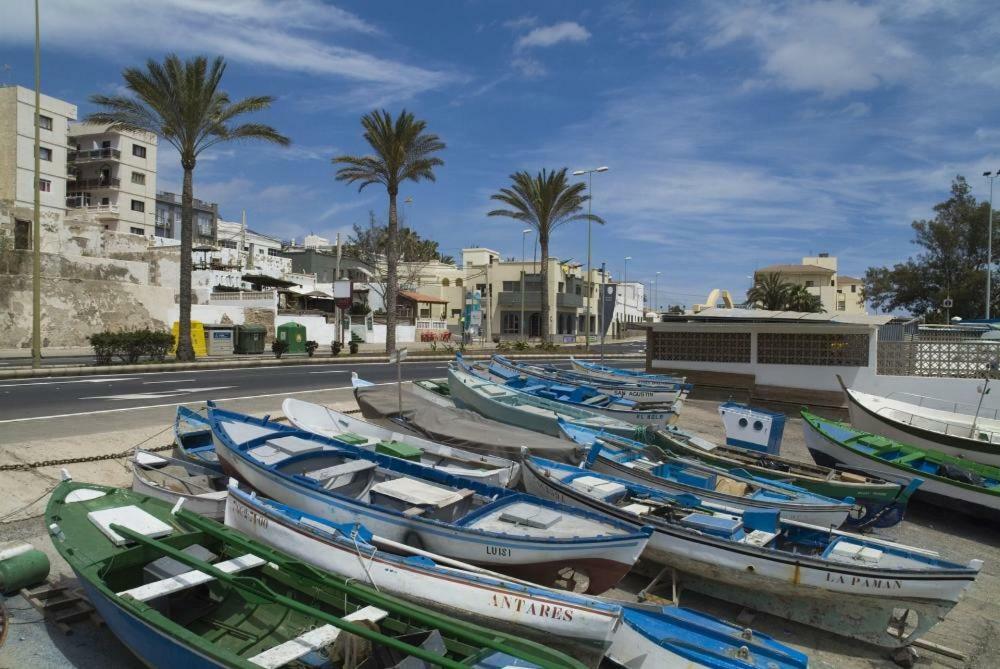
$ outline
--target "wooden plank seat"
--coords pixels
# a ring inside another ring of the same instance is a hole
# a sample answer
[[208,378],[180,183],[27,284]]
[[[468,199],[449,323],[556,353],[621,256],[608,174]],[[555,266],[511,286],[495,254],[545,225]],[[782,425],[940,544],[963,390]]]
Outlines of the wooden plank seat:
[[428,506],[440,509],[458,502],[473,494],[474,490],[468,489],[453,490],[432,485],[419,480],[406,477],[400,477],[380,482],[372,487],[372,492],[392,498],[413,506]]
[[600,404],[609,400],[608,396],[603,394],[599,394],[591,397],[583,401],[582,404],[590,406]]
[[[283,643],[266,650],[248,659],[250,663],[269,669],[276,669],[300,658],[311,652],[320,650],[335,642],[342,632],[340,628],[328,624],[313,629]],[[367,606],[341,618],[349,622],[359,622],[363,621],[377,623],[389,614],[385,611],[373,606]]]
[[[198,570],[192,570],[173,577],[160,580],[120,592],[118,596],[129,596],[136,600],[145,602],[184,590],[215,580],[214,576]],[[246,554],[236,558],[215,564],[212,566],[228,574],[236,573],[262,566],[267,562],[263,559],[253,554]]]

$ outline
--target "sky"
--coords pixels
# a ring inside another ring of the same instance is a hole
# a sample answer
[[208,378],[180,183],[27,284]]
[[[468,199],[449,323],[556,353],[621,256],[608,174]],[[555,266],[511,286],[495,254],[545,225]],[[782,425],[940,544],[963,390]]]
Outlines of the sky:
[[[593,261],[622,279],[627,261],[628,280],[656,281],[660,305],[701,303],[711,288],[728,289],[741,300],[755,268],[822,252],[839,256],[841,273],[860,277],[868,266],[897,263],[914,252],[910,221],[931,216],[957,174],[967,176],[978,199],[988,197],[982,171],[1000,168],[1000,57],[1000,13],[991,1],[899,0],[872,2],[614,2],[326,2],[322,0],[42,0],[42,92],[78,104],[81,116],[93,110],[89,95],[123,93],[121,69],[169,54],[224,56],[229,64],[222,85],[232,98],[265,94],[277,98],[271,109],[254,116],[293,139],[289,149],[257,144],[223,144],[202,155],[195,173],[195,196],[219,203],[224,218],[237,221],[245,208],[250,228],[286,239],[349,233],[353,223],[366,223],[369,209],[384,220],[388,198],[374,185],[362,191],[334,180],[336,155],[367,153],[358,118],[372,109],[410,110],[447,144],[436,182],[404,185],[406,223],[456,257],[463,246],[488,246],[511,258],[522,256],[522,226],[513,220],[487,217],[493,195],[516,170],[610,168],[593,179],[593,211],[607,222],[593,228]],[[0,27],[0,82],[33,86],[31,2],[8,1]],[[559,229],[551,241],[552,255],[587,262],[587,225],[575,222]],[[180,168],[177,153],[161,146],[157,187],[179,192]]]

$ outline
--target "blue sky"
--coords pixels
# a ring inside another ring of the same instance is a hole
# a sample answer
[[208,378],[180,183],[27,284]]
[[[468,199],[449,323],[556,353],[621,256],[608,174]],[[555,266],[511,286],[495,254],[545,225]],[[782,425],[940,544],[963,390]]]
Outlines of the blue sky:
[[[289,150],[255,145],[224,145],[203,156],[195,174],[196,196],[219,202],[224,216],[234,220],[245,207],[252,228],[285,238],[333,234],[386,209],[385,194],[372,186],[362,192],[333,180],[332,155],[365,152],[357,117],[375,107],[412,110],[449,144],[436,183],[407,186],[408,223],[455,256],[463,245],[486,245],[519,257],[522,228],[510,220],[486,218],[490,197],[516,169],[609,167],[611,171],[595,176],[594,210],[609,222],[594,231],[594,258],[619,275],[629,254],[629,279],[649,280],[660,270],[660,303],[694,304],[715,286],[743,295],[755,267],[825,251],[841,257],[841,272],[860,276],[869,265],[897,262],[913,252],[909,223],[945,197],[954,174],[968,176],[977,197],[986,197],[982,171],[999,167],[1000,13],[992,3],[915,0],[876,2],[564,2],[330,3],[319,0],[156,0],[42,0],[43,91],[90,109],[88,95],[119,90],[121,68],[168,52],[222,54],[230,61],[224,84],[232,96],[276,95],[275,107],[259,117],[293,138]],[[31,85],[32,4],[26,1],[5,8],[0,30],[2,81]],[[586,228],[576,223],[554,235],[553,254],[586,260]],[[164,149],[158,164],[161,189],[179,189],[177,156]]]

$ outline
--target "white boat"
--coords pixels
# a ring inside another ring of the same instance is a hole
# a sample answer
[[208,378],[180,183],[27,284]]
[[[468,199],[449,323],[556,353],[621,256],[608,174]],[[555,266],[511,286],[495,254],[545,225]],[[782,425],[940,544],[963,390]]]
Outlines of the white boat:
[[589,377],[617,381],[624,380],[646,384],[656,384],[672,386],[687,383],[685,378],[662,374],[654,374],[628,369],[615,367],[594,362],[580,360],[570,356],[570,362],[574,370]]
[[[978,575],[983,561],[974,560],[961,564],[942,559],[937,553],[805,523],[781,519],[777,510],[741,512],[704,501],[691,494],[673,495],[621,479],[530,456],[523,461],[522,479],[528,492],[559,502],[573,504],[620,518],[650,524],[655,530],[643,557],[675,569],[682,586],[745,606],[890,648],[906,645],[942,620]],[[902,633],[890,629],[899,618],[904,619]]]
[[543,433],[555,437],[560,436],[559,419],[631,437],[635,434],[637,426],[622,420],[570,405],[530,395],[478,377],[455,365],[449,365],[448,384],[450,395],[456,406],[473,410],[490,419]]
[[347,415],[324,406],[288,397],[282,404],[283,412],[293,426],[310,432],[349,443],[375,452],[402,457],[445,472],[502,487],[513,487],[518,480],[519,466],[516,462],[492,455],[473,453],[418,437],[405,435]]
[[861,430],[886,437],[918,448],[934,450],[958,457],[964,457],[987,465],[1000,466],[1000,417],[991,411],[977,417],[978,407],[907,393],[900,393],[885,397],[847,388],[842,379],[838,377],[847,401],[851,424]]
[[220,520],[224,517],[226,498],[226,486],[227,478],[220,471],[182,460],[137,449],[131,461],[133,477],[132,491],[169,502],[175,502],[179,499],[183,499],[187,508],[192,511],[211,518]]
[[272,422],[212,407],[208,412],[217,454],[226,471],[266,496],[303,511],[340,523],[361,523],[376,535],[544,585],[563,583],[568,587],[599,593],[612,587],[631,569],[649,539],[650,529],[580,510],[444,472]]

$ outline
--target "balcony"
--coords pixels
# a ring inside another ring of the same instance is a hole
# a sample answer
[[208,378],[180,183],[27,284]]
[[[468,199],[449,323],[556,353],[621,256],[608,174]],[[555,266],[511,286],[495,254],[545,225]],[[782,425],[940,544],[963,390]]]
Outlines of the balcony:
[[[561,293],[556,294],[556,302],[555,306],[558,308],[580,308],[584,306],[584,297],[580,295]],[[498,305],[509,307],[521,307],[521,291],[504,291],[498,293]],[[526,309],[539,309],[541,305],[540,292],[527,290],[524,294],[524,305]]]
[[67,162],[72,163],[81,163],[99,160],[120,160],[121,154],[119,150],[111,148],[100,148],[102,149],[71,151],[67,152]]
[[99,216],[116,215],[120,212],[117,204],[102,204],[94,205],[84,204],[83,198],[77,197],[71,197],[66,199],[66,207],[69,209],[82,210],[90,214],[95,214]]
[[79,179],[67,182],[67,191],[74,191],[96,189],[120,189],[120,178],[109,178],[97,177],[99,178]]

